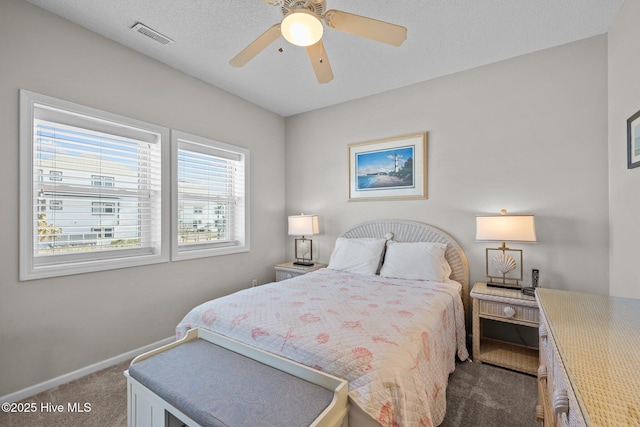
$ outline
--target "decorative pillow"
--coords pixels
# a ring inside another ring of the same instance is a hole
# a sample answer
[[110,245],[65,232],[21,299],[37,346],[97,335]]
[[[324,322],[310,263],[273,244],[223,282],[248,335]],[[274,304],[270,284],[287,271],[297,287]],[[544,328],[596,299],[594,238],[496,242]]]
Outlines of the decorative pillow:
[[385,239],[364,238],[356,239],[349,239],[341,237],[336,239],[336,244],[330,258],[328,269],[347,271],[354,273],[368,275],[375,275],[378,270],[382,254],[384,250],[386,241]]
[[441,243],[423,242],[409,242],[405,243],[389,241],[387,245],[386,253],[383,265],[380,271],[380,275],[384,277],[417,280],[444,281],[451,273],[451,269],[444,256],[446,248],[446,244]]

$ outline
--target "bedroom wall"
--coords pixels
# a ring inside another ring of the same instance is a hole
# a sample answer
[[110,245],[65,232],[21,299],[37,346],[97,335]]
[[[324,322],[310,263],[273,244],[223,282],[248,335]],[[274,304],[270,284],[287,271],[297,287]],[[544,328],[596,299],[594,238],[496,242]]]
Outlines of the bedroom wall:
[[[603,35],[474,69],[358,100],[286,118],[286,215],[302,212],[319,214],[321,233],[313,239],[319,261],[327,262],[337,236],[346,228],[358,222],[380,218],[397,218],[421,221],[440,227],[454,236],[465,250],[470,262],[471,282],[483,280],[486,243],[475,243],[475,214],[498,213],[503,207],[512,213],[533,213],[536,217],[538,243],[511,245],[524,249],[525,284],[530,284],[531,268],[540,268],[540,284],[545,287],[608,294],[607,93],[607,36]],[[428,131],[428,200],[348,202],[347,144],[419,132]],[[287,257],[293,258],[293,240],[287,239]]]
[[[284,118],[179,72],[21,0],[3,0],[0,9],[0,120],[2,152],[0,159],[0,199],[4,208],[0,212],[1,233],[0,260],[0,396],[8,394],[172,336],[176,325],[190,308],[206,300],[249,286],[252,278],[258,278],[260,284],[275,278],[273,265],[285,259],[284,180]],[[18,122],[19,92],[22,88],[92,107],[249,148],[252,156],[251,183],[251,253],[234,255],[25,282],[18,282]]]
[[616,18],[609,33],[608,53],[609,57],[608,81],[609,85],[609,204],[610,226],[610,295],[616,296],[640,298],[640,276],[636,269],[640,239],[640,168],[627,169],[627,119],[640,110],[640,59],[637,54],[637,41],[640,37],[640,1],[626,1]]

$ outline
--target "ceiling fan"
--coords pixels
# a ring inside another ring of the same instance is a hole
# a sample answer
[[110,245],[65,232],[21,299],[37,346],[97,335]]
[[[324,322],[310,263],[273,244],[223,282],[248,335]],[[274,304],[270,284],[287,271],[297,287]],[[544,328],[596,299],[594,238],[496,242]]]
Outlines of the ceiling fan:
[[242,67],[274,41],[281,36],[294,45],[305,47],[316,77],[319,83],[326,83],[333,80],[334,76],[322,41],[323,28],[322,19],[331,28],[350,34],[359,36],[395,46],[400,46],[406,38],[407,29],[402,26],[338,10],[326,10],[326,0],[259,0],[264,3],[281,7],[283,18],[282,23],[275,24],[251,43],[229,62],[231,66]]

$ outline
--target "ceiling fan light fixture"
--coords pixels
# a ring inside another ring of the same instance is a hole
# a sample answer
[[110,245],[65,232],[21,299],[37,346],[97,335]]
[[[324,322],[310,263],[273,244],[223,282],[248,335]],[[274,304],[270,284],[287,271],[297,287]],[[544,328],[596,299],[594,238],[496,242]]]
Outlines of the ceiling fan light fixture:
[[321,21],[317,15],[311,11],[306,9],[297,9],[285,16],[281,23],[281,31],[284,38],[289,42],[295,45],[304,47],[313,45],[321,39],[323,34],[323,26]]

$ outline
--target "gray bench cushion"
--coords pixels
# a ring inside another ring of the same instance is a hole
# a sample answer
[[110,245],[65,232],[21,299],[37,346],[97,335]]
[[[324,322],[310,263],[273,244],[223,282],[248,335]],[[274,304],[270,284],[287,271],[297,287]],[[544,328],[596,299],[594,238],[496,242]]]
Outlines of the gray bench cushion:
[[175,347],[130,366],[129,374],[163,399],[203,426],[227,427],[284,426],[309,426],[330,403],[334,392],[201,339],[197,339]]

